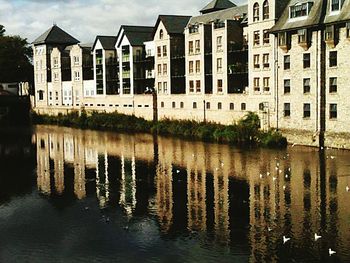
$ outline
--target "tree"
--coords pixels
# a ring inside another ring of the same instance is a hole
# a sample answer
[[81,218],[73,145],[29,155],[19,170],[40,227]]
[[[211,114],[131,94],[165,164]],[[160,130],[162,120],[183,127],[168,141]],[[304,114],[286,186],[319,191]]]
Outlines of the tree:
[[26,81],[33,84],[33,66],[31,62],[32,58],[32,50],[29,44],[26,39],[23,39],[19,36],[9,36],[5,35],[5,30],[4,26],[0,25],[0,83],[21,82]]

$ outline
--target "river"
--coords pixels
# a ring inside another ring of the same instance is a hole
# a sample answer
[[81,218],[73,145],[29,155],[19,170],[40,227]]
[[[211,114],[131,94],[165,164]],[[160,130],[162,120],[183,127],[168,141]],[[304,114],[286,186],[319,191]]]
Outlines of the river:
[[[36,126],[31,130],[24,129],[2,130],[0,136],[0,262],[245,262],[350,262],[350,190],[350,151],[326,149],[322,154],[317,149],[297,146],[282,150],[256,149],[242,149],[227,145],[194,142],[145,134],[134,135],[82,130],[51,126]],[[330,256],[329,249],[337,253]],[[315,234],[322,237],[315,240]]]

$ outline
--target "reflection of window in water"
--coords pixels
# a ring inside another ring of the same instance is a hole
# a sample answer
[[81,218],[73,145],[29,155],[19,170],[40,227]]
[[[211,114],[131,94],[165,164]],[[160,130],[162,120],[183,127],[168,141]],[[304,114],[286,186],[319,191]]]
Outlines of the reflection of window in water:
[[40,142],[40,147],[41,149],[45,149],[45,143],[44,139],[41,139]]

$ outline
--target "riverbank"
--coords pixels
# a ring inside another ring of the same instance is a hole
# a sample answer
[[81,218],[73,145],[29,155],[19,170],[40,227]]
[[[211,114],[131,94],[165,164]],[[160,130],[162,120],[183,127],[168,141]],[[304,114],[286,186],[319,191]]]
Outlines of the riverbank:
[[211,142],[215,142],[246,146],[259,146],[273,148],[285,148],[287,145],[287,139],[278,132],[270,130],[266,132],[259,130],[260,122],[259,117],[253,113],[249,113],[237,123],[230,125],[223,125],[211,122],[209,123],[190,121],[191,120],[183,121],[173,120],[167,119],[156,122],[148,121],[142,118],[116,113],[103,113],[93,112],[88,115],[84,110],[82,113],[76,112],[69,113],[65,115],[60,114],[56,116],[32,114],[32,119],[34,124],[48,124],[85,129],[102,130],[125,132],[134,133],[140,132],[149,133],[156,133],[160,135],[169,135],[189,139],[193,139]]

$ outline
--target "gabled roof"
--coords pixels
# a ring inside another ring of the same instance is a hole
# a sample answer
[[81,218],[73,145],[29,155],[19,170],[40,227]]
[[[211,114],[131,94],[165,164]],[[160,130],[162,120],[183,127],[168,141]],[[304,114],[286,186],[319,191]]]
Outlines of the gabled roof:
[[[295,30],[301,28],[313,27],[318,25],[323,22],[324,11],[326,5],[325,1],[321,0],[312,0],[314,1],[306,0],[290,0],[288,5],[285,8],[281,16],[273,27],[271,28],[270,32],[278,32],[291,30]],[[289,19],[290,7],[302,3],[307,3],[312,1],[313,5],[308,16],[303,19],[301,18],[293,19]]]
[[70,45],[79,43],[80,41],[76,39],[69,34],[64,31],[56,25],[54,25],[35,40],[32,44],[36,45],[43,44],[53,44]]
[[236,5],[228,0],[213,0],[208,4],[201,10],[199,11],[203,14],[205,14],[207,13],[221,10],[233,7],[237,6]]
[[126,36],[129,41],[131,46],[140,46],[144,45],[144,42],[153,40],[152,35],[154,27],[146,26],[136,26],[122,25],[118,33],[117,38],[120,41],[116,44],[119,46],[121,42],[122,38],[122,36],[120,36],[121,33]]
[[158,27],[161,21],[164,25],[169,35],[176,34],[183,34],[185,28],[187,24],[191,17],[191,16],[168,15],[167,15],[159,15],[155,26],[154,25],[154,30],[152,36],[154,39],[154,35]]
[[221,21],[230,20],[234,20],[238,17],[242,18],[242,19],[247,15],[248,9],[248,5],[241,5],[243,6],[238,6],[219,11],[209,13],[198,16],[192,17],[189,21],[188,25],[191,25],[201,23],[207,24],[217,20]]
[[104,50],[114,50],[115,48],[115,44],[117,40],[117,37],[115,36],[103,36],[100,35],[96,36],[94,43],[92,46],[91,50],[94,50],[97,43],[98,40],[101,44]]
[[326,15],[324,21],[325,24],[335,23],[347,21],[350,21],[350,1],[345,1],[339,13],[331,13],[330,2],[329,0],[326,11],[327,9]]

